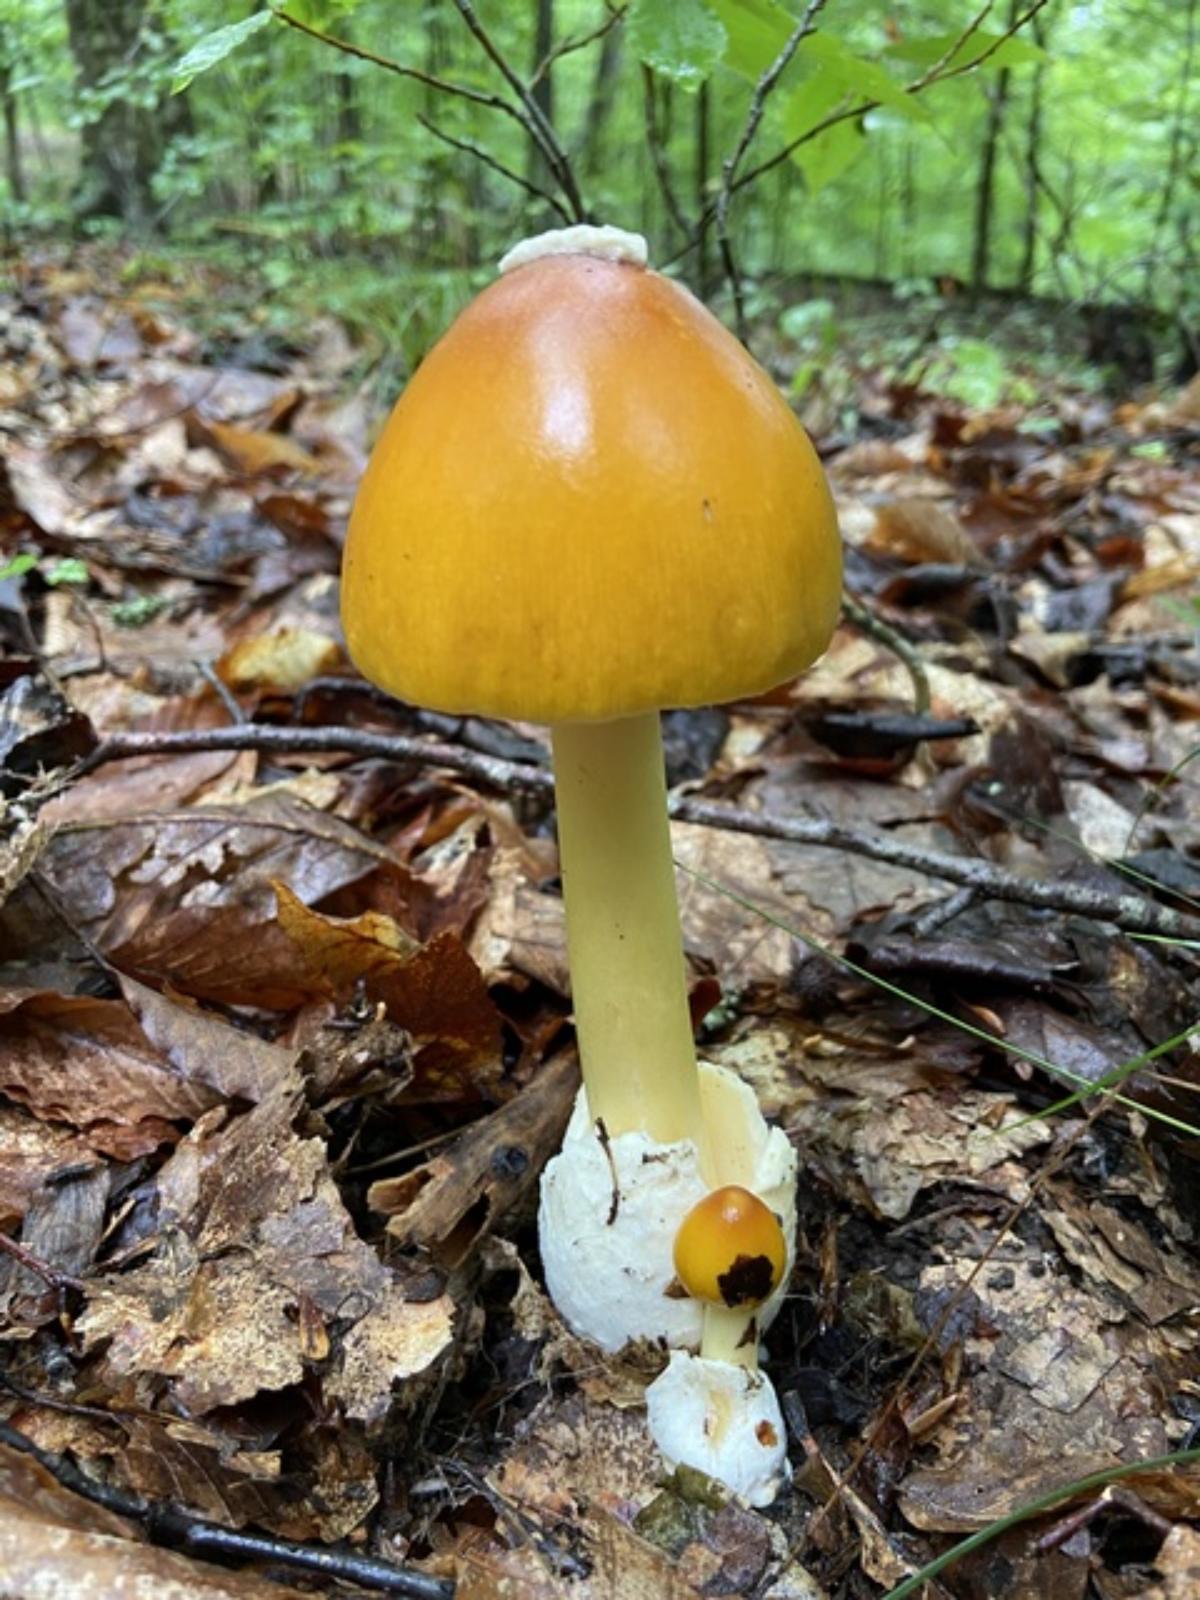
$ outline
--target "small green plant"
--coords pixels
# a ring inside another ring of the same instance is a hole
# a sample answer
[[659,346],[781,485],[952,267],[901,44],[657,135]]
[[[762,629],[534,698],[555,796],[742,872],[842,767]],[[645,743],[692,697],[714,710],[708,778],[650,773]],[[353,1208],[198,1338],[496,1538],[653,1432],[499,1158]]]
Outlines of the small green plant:
[[792,376],[790,390],[793,400],[801,399],[825,369],[837,346],[839,334],[839,325],[834,304],[826,299],[818,299],[786,307],[779,318],[779,329],[782,335],[794,345],[801,358]]
[[134,629],[146,626],[168,606],[169,602],[165,597],[156,595],[136,595],[114,604],[111,614],[112,621],[119,627]]
[[37,570],[43,581],[51,587],[66,585],[80,586],[88,584],[89,576],[86,564],[78,558],[64,558],[48,561],[45,557],[29,552],[19,552],[0,571],[0,581],[24,576],[32,571]]

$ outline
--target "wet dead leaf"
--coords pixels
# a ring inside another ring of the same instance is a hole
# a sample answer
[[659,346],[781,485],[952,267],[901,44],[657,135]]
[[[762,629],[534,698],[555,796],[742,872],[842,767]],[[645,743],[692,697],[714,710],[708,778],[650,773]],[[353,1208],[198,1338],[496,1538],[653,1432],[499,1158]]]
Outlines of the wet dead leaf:
[[443,931],[422,946],[409,939],[390,918],[374,912],[346,921],[311,911],[281,883],[276,885],[280,925],[310,972],[313,991],[346,1001],[359,985],[368,1001],[384,1006],[388,1020],[411,1035],[414,1046],[413,1076],[403,1095],[410,1100],[473,1100],[493,1094],[501,1080],[500,1019],[479,970],[456,934]]
[[940,501],[928,498],[913,497],[888,501],[877,508],[874,528],[868,538],[867,547],[878,553],[913,563],[930,562],[982,564],[982,554],[953,511]]
[[192,1121],[219,1099],[214,1089],[181,1074],[147,1036],[126,1002],[11,987],[0,991],[0,1090],[44,1120],[67,1124],[82,1131],[91,1146],[125,1159],[148,1152],[178,1136],[177,1123]]
[[128,1600],[132,1595],[151,1594],[163,1600],[304,1600],[300,1590],[199,1562],[141,1543],[138,1529],[62,1488],[35,1462],[0,1445],[0,1562],[5,1596],[15,1600],[82,1600]]
[[302,628],[284,626],[238,643],[217,664],[223,680],[237,691],[262,690],[291,693],[301,688],[312,678],[337,671],[343,663],[341,648],[335,640],[326,635]]
[[[277,921],[274,881],[285,881],[304,902],[315,901],[388,866],[390,853],[345,822],[306,804],[294,794],[267,790],[241,802],[125,819],[105,826],[73,825],[60,829],[43,859],[45,873],[60,896],[66,894],[82,927],[122,970],[202,1000],[286,1010],[312,997],[309,968]],[[6,911],[0,915],[0,947],[4,941]],[[28,944],[28,930],[21,930],[20,944]]]

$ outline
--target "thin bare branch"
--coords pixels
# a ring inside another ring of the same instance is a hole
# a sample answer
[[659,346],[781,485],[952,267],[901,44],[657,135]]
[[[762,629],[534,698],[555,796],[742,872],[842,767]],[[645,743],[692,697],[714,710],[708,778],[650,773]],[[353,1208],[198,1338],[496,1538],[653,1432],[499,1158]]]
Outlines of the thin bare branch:
[[583,223],[587,217],[587,209],[583,202],[570,160],[553,126],[534,97],[529,86],[516,71],[480,20],[471,0],[454,0],[455,5],[466,26],[517,98],[523,110],[525,125],[564,195],[572,220]]
[[99,1480],[76,1465],[69,1457],[45,1450],[7,1422],[0,1422],[0,1444],[31,1457],[53,1478],[76,1495],[140,1524],[150,1542],[203,1559],[278,1567],[316,1574],[327,1582],[347,1582],[369,1590],[419,1600],[453,1600],[453,1582],[351,1550],[315,1546],[209,1522],[166,1502],[155,1502]]
[[767,101],[802,42],[815,31],[816,20],[828,0],[810,0],[805,12],[778,55],[758,80],[738,142],[732,154],[723,164],[722,180],[714,205],[717,240],[724,270],[733,295],[738,336],[745,344],[748,334],[741,281],[728,232],[728,212],[738,170],[757,134],[766,108]]
[[656,83],[653,70],[643,65],[644,109],[647,146],[658,185],[669,215],[676,228],[687,238],[692,232],[692,226],[684,212],[675,190],[658,121]]
[[544,191],[525,182],[479,146],[465,140],[458,140],[421,118],[430,133],[468,153],[551,205],[558,215],[568,223],[582,218],[581,204],[567,159],[551,129],[552,146],[546,140],[547,125],[536,102],[516,75],[504,74],[518,97],[517,103],[498,95],[445,79],[375,52],[319,29],[282,9],[274,14],[289,27],[335,50],[420,83],[437,92],[503,113],[517,124],[542,152],[550,169],[568,201],[566,208]]
[[[856,105],[834,112],[785,145],[757,166],[742,174],[732,185],[735,194],[785,161],[799,148],[830,128],[845,121],[858,119],[879,108],[881,101],[868,98]],[[936,63],[919,78],[904,87],[904,93],[915,95],[939,83],[949,81],[976,69],[985,62],[1048,4],[1048,0],[1034,0],[1033,4],[977,56],[955,65],[943,65],[939,71]],[[943,63],[949,62],[978,26],[978,20],[973,21],[942,59]]]
[[899,658],[908,672],[913,687],[914,711],[919,715],[929,711],[931,694],[929,679],[922,659],[911,643],[867,606],[845,590],[842,603],[845,616],[862,632],[876,639]]
[[[812,817],[782,816],[678,794],[671,799],[671,814],[677,820],[805,845],[838,849],[974,889],[988,897],[1112,923],[1130,932],[1159,934],[1175,938],[1200,938],[1200,920],[1126,892],[1114,892],[1064,880],[1031,878],[1007,870],[981,858],[926,850],[891,835]],[[495,788],[551,796],[554,782],[549,768],[530,762],[514,762],[434,740],[338,727],[248,726],[166,732],[116,733],[106,738],[76,771],[88,771],[115,759],[211,750],[248,750],[297,755],[323,752],[425,764],[467,774]]]
[[548,191],[533,183],[501,162],[482,147],[469,141],[450,134],[419,112],[415,118],[431,135],[454,149],[467,153],[532,196],[541,200],[553,209],[565,223],[570,224],[572,218],[560,201]]
[[539,84],[549,70],[562,58],[604,38],[613,28],[623,20],[628,9],[626,3],[610,8],[608,15],[602,23],[586,34],[567,39],[550,51],[538,65],[529,81],[529,86],[531,90]]
[[414,80],[438,92],[464,99],[478,105],[503,112],[528,130],[520,109],[502,97],[448,80],[374,52],[345,39],[323,31],[284,10],[276,10],[274,15],[291,28],[331,48],[400,76]]

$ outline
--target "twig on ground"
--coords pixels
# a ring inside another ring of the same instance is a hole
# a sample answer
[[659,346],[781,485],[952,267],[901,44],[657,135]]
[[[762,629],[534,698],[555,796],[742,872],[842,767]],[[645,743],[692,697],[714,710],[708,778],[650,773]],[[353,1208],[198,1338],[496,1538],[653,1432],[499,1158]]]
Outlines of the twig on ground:
[[738,170],[759,130],[768,99],[802,42],[815,31],[816,19],[828,0],[809,0],[804,14],[775,59],[758,80],[738,142],[732,154],[723,164],[722,178],[713,209],[718,247],[726,277],[733,295],[738,337],[746,344],[748,333],[741,281],[728,232],[728,212]]
[[201,1558],[275,1563],[283,1567],[315,1573],[326,1578],[417,1600],[452,1600],[454,1583],[385,1561],[344,1550],[311,1547],[298,1542],[224,1527],[189,1515],[169,1505],[152,1502],[95,1480],[64,1456],[42,1449],[8,1423],[0,1423],[0,1444],[33,1458],[64,1487],[113,1513],[139,1523],[152,1543]]
[[245,724],[248,720],[245,711],[230,689],[220,677],[211,663],[198,659],[194,664],[199,675],[212,690],[227,712],[233,724]]
[[83,1281],[54,1267],[35,1256],[6,1234],[0,1231],[0,1250],[26,1269],[42,1279],[52,1288],[60,1291],[65,1288],[81,1290],[85,1287]]
[[913,685],[914,709],[917,715],[924,715],[930,708],[930,684],[923,661],[910,641],[847,591],[843,595],[843,612],[855,626],[882,644],[899,658],[908,672]]
[[[1112,923],[1126,931],[1200,939],[1200,920],[1136,896],[1061,880],[1030,879],[980,858],[924,849],[880,832],[847,826],[817,817],[788,817],[675,794],[670,810],[676,820],[809,846],[833,848],[971,888],[987,897]],[[552,795],[553,779],[549,767],[507,760],[433,740],[335,727],[252,726],[165,732],[115,733],[104,739],[74,772],[75,776],[117,759],[212,750],[253,750],[281,755],[339,754],[437,766],[465,774],[498,789]]]

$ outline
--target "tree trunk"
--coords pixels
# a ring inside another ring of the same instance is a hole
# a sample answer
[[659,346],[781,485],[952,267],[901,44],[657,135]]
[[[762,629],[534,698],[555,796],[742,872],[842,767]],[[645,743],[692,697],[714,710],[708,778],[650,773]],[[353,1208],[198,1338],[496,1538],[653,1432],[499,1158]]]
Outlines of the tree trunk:
[[[551,70],[546,64],[554,44],[554,0],[534,0],[535,10],[534,42],[531,69],[532,98],[542,113],[547,123],[553,123],[553,84]],[[554,180],[538,147],[531,140],[527,172],[530,181],[544,187],[554,188]]]
[[16,97],[11,88],[11,66],[0,64],[0,100],[2,100],[5,131],[5,169],[7,185],[11,201],[16,204],[23,204],[27,197],[19,141],[18,111]]
[[[83,129],[83,153],[75,207],[80,216],[115,215],[135,226],[148,226],[157,210],[150,183],[161,162],[169,136],[185,126],[190,113],[181,97],[143,107],[117,92],[96,119]],[[134,62],[144,46],[141,38],[147,0],[66,0],[67,29],[81,89],[97,89],[107,74]]]
[[[977,295],[987,286],[990,262],[996,157],[1009,94],[1010,75],[1007,69],[1001,69],[990,101],[977,185],[970,280],[973,293]],[[1016,21],[1016,0],[1012,2],[1009,15],[1010,26]]]
[[[695,139],[694,193],[697,218],[703,220],[710,198],[711,138],[711,115],[708,82],[700,85],[696,100]],[[707,301],[713,289],[712,268],[708,228],[701,220],[697,251],[697,291],[702,300]]]
[[605,34],[593,77],[587,113],[581,137],[581,169],[586,176],[593,177],[602,169],[604,162],[604,140],[613,105],[620,68],[623,33],[619,27],[613,27]]
[[[1044,64],[1039,62],[1034,73],[1026,134],[1026,209],[1024,221],[1022,255],[1019,273],[1019,286],[1024,294],[1031,293],[1035,273],[1038,223],[1038,209],[1042,185],[1041,166],[1042,113],[1043,105]],[[1034,39],[1039,46],[1045,46],[1045,30],[1040,13],[1033,21]]]

